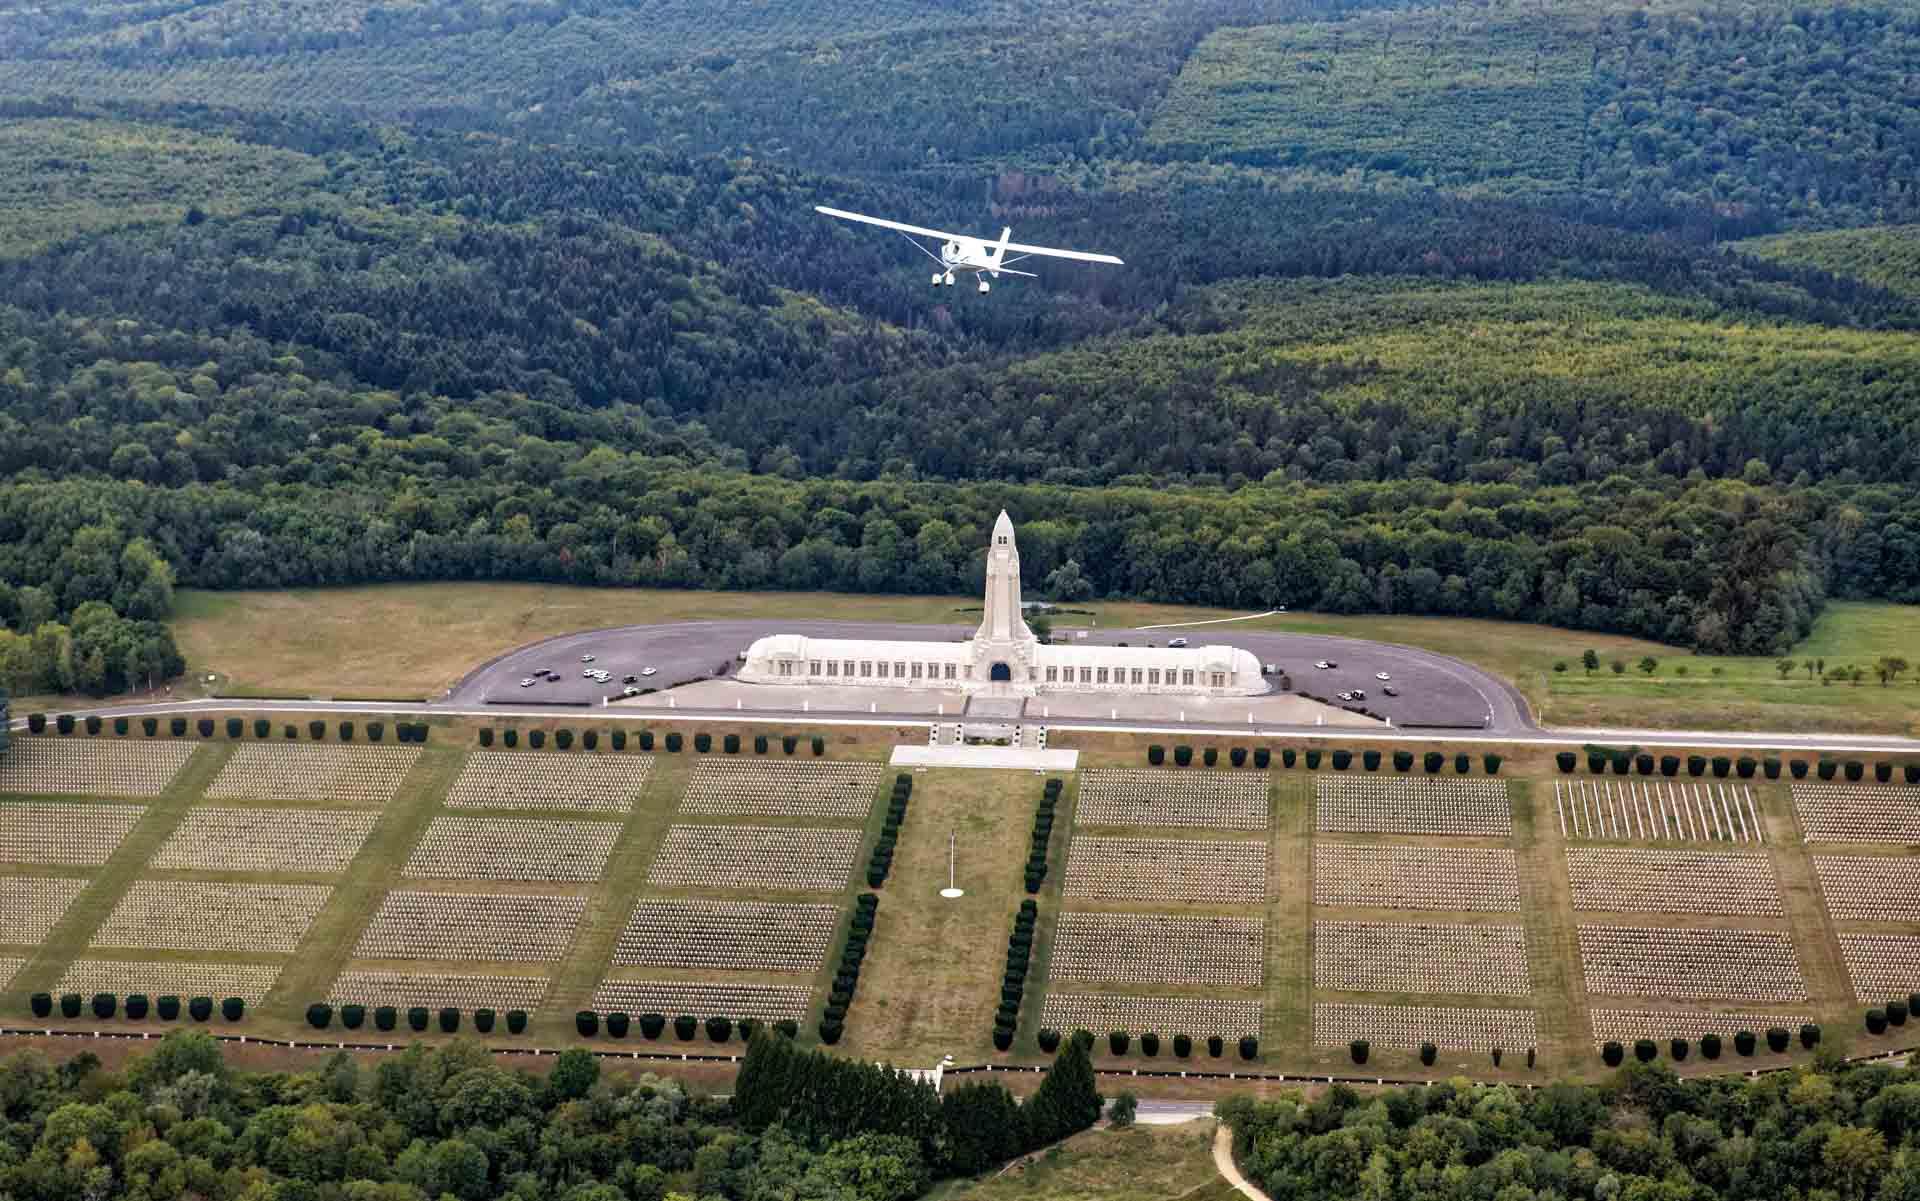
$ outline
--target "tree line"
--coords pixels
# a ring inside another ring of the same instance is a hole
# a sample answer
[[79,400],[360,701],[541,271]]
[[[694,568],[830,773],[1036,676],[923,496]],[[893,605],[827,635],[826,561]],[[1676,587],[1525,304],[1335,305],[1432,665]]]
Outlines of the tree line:
[[213,1201],[432,1201],[691,1201],[695,1197],[728,1201],[906,1201],[925,1192],[935,1178],[984,1171],[1020,1150],[1064,1137],[1093,1123],[1100,1108],[1083,1042],[1067,1049],[1033,1098],[1019,1104],[999,1085],[967,1085],[941,1096],[889,1069],[798,1050],[782,1036],[758,1034],[743,1063],[740,1090],[731,1101],[690,1095],[678,1082],[650,1075],[602,1079],[598,1058],[580,1048],[561,1053],[544,1074],[504,1068],[479,1044],[460,1039],[432,1049],[419,1043],[366,1067],[342,1052],[298,1073],[234,1070],[215,1041],[202,1032],[176,1032],[121,1071],[109,1071],[85,1051],[55,1066],[33,1049],[0,1058],[0,1196],[42,1201],[112,1196],[144,1201],[196,1196]]
[[1514,1201],[1717,1201],[1738,1198],[1825,1198],[1834,1201],[1913,1201],[1920,1196],[1920,1072],[1883,1064],[1848,1066],[1824,1052],[1815,1066],[1748,1079],[1735,1075],[1680,1080],[1663,1064],[1632,1063],[1600,1085],[1559,1083],[1526,1092],[1459,1081],[1361,1094],[1339,1084],[1310,1101],[1300,1096],[1222,1101],[1217,1111],[1233,1131],[1236,1158],[1250,1179],[1273,1197],[1297,1201],[1461,1197]]

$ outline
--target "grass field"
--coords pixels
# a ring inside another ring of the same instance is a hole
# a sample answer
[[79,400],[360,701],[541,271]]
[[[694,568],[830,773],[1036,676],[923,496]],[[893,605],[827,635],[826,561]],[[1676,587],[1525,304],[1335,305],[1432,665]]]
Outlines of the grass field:
[[[507,583],[397,585],[283,592],[181,592],[173,628],[190,665],[189,688],[232,692],[308,696],[433,697],[486,659],[527,642],[567,632],[626,624],[793,615],[894,622],[967,623],[979,619],[976,598],[633,590]],[[1695,656],[1686,650],[1628,637],[1477,619],[1289,613],[1247,623],[1247,628],[1339,635],[1419,646],[1462,658],[1517,684],[1543,724],[1780,731],[1913,732],[1920,729],[1920,688],[1913,673],[1889,688],[1876,683],[1821,685],[1800,668],[1783,680],[1773,659]],[[1920,663],[1920,607],[1834,601],[1792,657],[1868,666],[1881,655],[1899,655]],[[1231,617],[1229,611],[1155,604],[1091,602],[1092,617],[1065,613],[1055,623],[1062,628],[1089,622],[1108,628]],[[1603,665],[1591,676],[1580,668],[1581,653],[1594,648]],[[1636,667],[1645,656],[1659,661],[1652,677]],[[48,707],[37,698],[21,698],[16,708]]]
[[929,1201],[1164,1201],[1225,1201],[1238,1195],[1217,1173],[1210,1154],[1214,1122],[1205,1120],[1174,1126],[1101,1129],[1085,1132],[1005,1170],[977,1180],[944,1182],[929,1194]]

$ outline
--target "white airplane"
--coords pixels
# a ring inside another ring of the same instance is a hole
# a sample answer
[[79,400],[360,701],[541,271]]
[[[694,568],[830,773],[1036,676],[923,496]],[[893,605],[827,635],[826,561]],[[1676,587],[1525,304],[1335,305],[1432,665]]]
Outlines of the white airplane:
[[[899,231],[941,268],[931,276],[933,285],[953,286],[956,272],[973,272],[979,275],[978,291],[986,294],[990,289],[987,275],[997,279],[1001,274],[1036,277],[1032,272],[1012,270],[1007,264],[1035,256],[1061,258],[1089,262],[1124,265],[1117,256],[1011,243],[1011,227],[1004,228],[998,242],[886,220],[824,206],[816,206],[816,211],[831,217]],[[939,240],[941,244],[938,256],[917,240],[922,237]],[[1016,257],[1006,258],[1011,251]]]

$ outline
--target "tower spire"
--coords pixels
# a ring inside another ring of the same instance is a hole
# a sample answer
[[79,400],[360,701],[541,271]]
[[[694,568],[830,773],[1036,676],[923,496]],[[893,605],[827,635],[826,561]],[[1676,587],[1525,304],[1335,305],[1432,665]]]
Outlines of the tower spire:
[[997,646],[1013,643],[1032,643],[1034,636],[1024,620],[1022,612],[1019,557],[1011,517],[1002,509],[994,525],[987,558],[983,622],[976,633],[976,641]]

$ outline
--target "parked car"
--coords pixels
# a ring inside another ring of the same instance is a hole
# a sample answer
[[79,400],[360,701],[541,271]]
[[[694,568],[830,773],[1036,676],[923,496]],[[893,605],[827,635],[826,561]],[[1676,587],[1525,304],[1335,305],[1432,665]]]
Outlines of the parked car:
[[650,677],[656,674],[657,668],[652,666],[648,666],[643,668],[640,674],[644,677]]
[[1338,699],[1342,701],[1351,701],[1355,699],[1353,695],[1350,691],[1343,691],[1336,694]]
[[583,663],[590,663],[595,661],[595,656],[591,653],[580,655],[580,661]]
[[639,688],[630,685],[623,688],[621,695],[624,697],[638,697],[641,693]]
[[1389,681],[1392,677],[1385,671],[1375,672],[1375,679],[1382,681]]
[[1352,692],[1352,698],[1357,701],[1364,701],[1367,697],[1366,691],[1362,689],[1354,689]]
[[1185,637],[1171,639],[1167,644],[1169,648],[1184,648],[1188,646],[1188,642]]
[[1327,660],[1321,660],[1316,662],[1314,666],[1319,669],[1331,669],[1337,667],[1337,663]]
[[1382,692],[1389,697],[1396,697],[1400,695],[1398,690],[1391,686],[1384,686]]
[[519,686],[523,688],[531,687],[535,682],[534,678],[530,677],[519,680]]
[[634,674],[628,674],[623,677],[623,684],[627,684],[629,685],[637,683],[638,677]]

